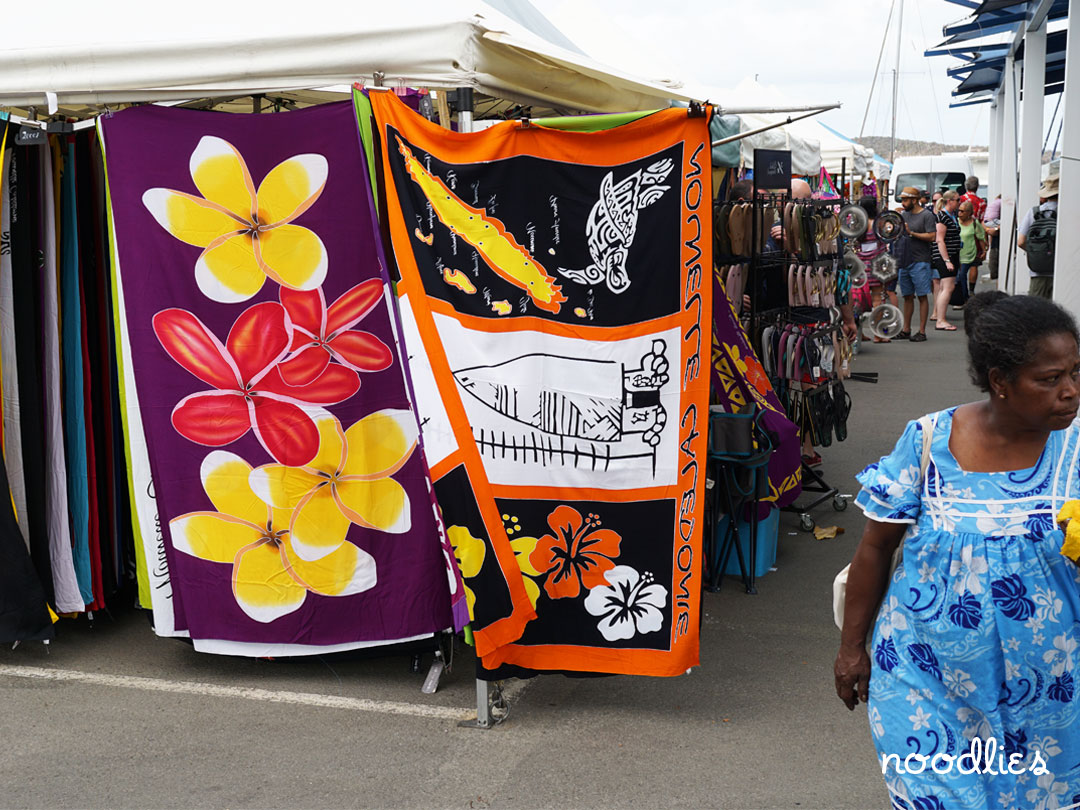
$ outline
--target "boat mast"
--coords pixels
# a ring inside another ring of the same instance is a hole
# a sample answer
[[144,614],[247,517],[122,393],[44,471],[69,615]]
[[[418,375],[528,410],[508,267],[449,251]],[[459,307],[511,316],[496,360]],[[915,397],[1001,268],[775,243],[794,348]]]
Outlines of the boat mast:
[[895,163],[896,143],[896,129],[898,94],[898,84],[901,50],[901,41],[903,10],[904,5],[903,0],[899,0],[899,6],[897,32],[896,55],[896,59],[893,74],[892,113],[891,141],[890,150],[890,162]]

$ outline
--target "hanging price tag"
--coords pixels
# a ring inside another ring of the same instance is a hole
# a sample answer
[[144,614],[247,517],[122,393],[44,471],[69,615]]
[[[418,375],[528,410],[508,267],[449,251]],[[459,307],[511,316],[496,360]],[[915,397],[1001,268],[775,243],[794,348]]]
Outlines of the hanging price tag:
[[33,145],[43,145],[47,144],[47,137],[45,131],[38,127],[20,126],[16,134],[15,140],[15,144],[20,146]]

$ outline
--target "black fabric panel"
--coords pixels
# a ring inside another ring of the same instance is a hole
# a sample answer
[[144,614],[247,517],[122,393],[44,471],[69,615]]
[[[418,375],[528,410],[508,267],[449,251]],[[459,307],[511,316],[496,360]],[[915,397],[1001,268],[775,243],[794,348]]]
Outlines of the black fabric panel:
[[12,170],[9,179],[11,194],[11,235],[14,313],[21,422],[21,429],[31,558],[47,600],[54,601],[47,527],[46,486],[46,456],[43,414],[44,406],[42,390],[42,353],[40,267],[42,262],[39,205],[40,146],[18,147],[13,149]]

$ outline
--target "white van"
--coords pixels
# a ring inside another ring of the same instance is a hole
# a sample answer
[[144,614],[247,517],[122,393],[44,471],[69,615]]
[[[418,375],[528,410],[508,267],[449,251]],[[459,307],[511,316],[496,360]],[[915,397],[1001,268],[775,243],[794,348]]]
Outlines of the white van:
[[961,154],[927,156],[901,157],[895,159],[890,182],[894,198],[899,203],[902,189],[906,187],[913,187],[925,190],[930,195],[937,191],[956,190],[963,195],[966,178],[974,174],[973,162],[968,156]]

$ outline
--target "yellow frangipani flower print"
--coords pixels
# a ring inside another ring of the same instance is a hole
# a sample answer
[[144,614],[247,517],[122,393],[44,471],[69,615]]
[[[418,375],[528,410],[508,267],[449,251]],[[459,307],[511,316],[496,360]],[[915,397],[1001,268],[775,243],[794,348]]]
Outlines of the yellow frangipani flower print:
[[170,521],[171,542],[176,550],[203,560],[232,566],[231,582],[234,597],[242,611],[256,621],[268,623],[300,609],[309,591],[326,596],[345,596],[367,591],[377,584],[376,563],[371,555],[340,537],[336,548],[316,561],[307,561],[297,554],[290,536],[291,511],[273,508],[258,497],[249,485],[250,465],[236,454],[215,450],[204,459],[200,472],[204,490],[217,511],[202,511],[185,514]]
[[165,188],[150,188],[141,200],[160,225],[179,240],[204,249],[195,266],[196,281],[201,291],[214,301],[231,304],[248,300],[260,290],[267,277],[286,287],[299,290],[313,290],[322,284],[327,272],[327,252],[319,236],[309,229],[292,223],[318,200],[328,177],[328,163],[321,154],[298,154],[274,166],[256,189],[244,159],[233,145],[219,137],[203,136],[191,156],[189,166],[192,179],[201,196]]
[[414,416],[409,410],[387,410],[371,413],[344,431],[337,417],[324,411],[314,419],[320,438],[319,449],[313,460],[301,468],[272,463],[253,470],[250,477],[251,488],[267,503],[277,508],[291,510],[290,532],[293,548],[300,557],[309,561],[318,560],[342,544],[350,523],[393,534],[403,534],[411,528],[410,502],[404,487],[391,477],[407,462],[418,443],[418,427]]

